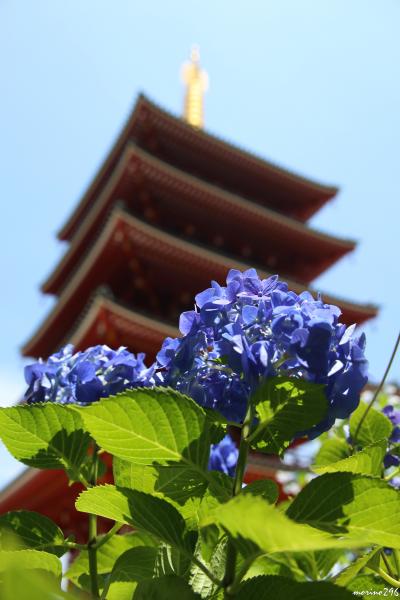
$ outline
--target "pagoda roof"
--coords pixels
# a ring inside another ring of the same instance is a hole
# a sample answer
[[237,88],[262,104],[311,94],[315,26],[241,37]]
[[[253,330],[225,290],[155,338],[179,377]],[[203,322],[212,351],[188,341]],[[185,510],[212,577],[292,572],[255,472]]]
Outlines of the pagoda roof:
[[98,344],[106,344],[112,346],[123,345],[128,347],[131,352],[144,352],[150,361],[154,360],[157,353],[166,337],[177,337],[179,333],[178,329],[157,319],[151,318],[126,307],[98,292],[93,298],[76,327],[71,333],[68,340],[78,349],[83,349]]
[[156,152],[167,162],[171,162],[182,170],[196,172],[200,178],[217,182],[220,187],[231,189],[249,199],[304,221],[311,217],[323,204],[336,195],[338,188],[321,184],[291,172],[202,130],[193,127],[178,117],[174,116],[151,101],[145,95],[140,95],[122,130],[115,143],[80,202],[58,234],[60,240],[69,240],[88,211],[96,196],[106,184],[127,143],[131,140]]
[[[249,268],[249,265],[183,240],[142,222],[121,209],[115,207],[107,224],[91,249],[83,258],[81,263],[71,276],[61,294],[57,303],[34,335],[23,348],[23,354],[33,356],[46,356],[54,351],[59,345],[67,332],[77,320],[82,309],[88,301],[94,289],[108,283],[107,278],[118,276],[118,268],[123,269],[123,280],[126,281],[127,265],[132,258],[144,264],[146,272],[161,290],[183,286],[190,293],[194,293],[208,286],[211,279],[224,281],[228,269],[235,268],[243,271]],[[342,307],[344,322],[362,322],[376,315],[377,310],[375,306],[355,304],[326,295],[324,300]],[[299,282],[288,281],[289,288],[299,292],[305,288]],[[271,273],[259,271],[260,277],[267,277]]]
[[[337,238],[308,227],[300,222],[254,203],[201,180],[159,160],[130,142],[125,148],[106,185],[91,205],[85,217],[76,231],[69,250],[42,287],[43,292],[57,294],[71,271],[88,246],[88,240],[93,239],[114,203],[122,199],[134,209],[138,203],[133,190],[135,184],[167,195],[167,212],[173,215],[175,222],[200,223],[205,229],[210,228],[209,219],[210,210],[213,215],[212,227],[217,227],[219,233],[226,233],[235,240],[242,238],[248,240],[248,246],[256,249],[252,256],[259,257],[261,253],[269,252],[277,261],[277,270],[285,260],[285,273],[307,283],[315,278],[345,254],[354,249],[355,241]],[[265,261],[255,258],[256,262],[262,266]]]

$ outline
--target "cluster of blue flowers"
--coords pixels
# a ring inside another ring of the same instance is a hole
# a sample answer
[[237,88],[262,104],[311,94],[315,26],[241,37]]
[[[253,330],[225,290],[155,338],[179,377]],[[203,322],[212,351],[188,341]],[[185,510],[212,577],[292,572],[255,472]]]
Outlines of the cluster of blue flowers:
[[228,433],[220,442],[211,446],[210,457],[208,467],[210,470],[214,470],[222,472],[232,477],[234,476],[239,453],[236,445]]
[[[389,418],[393,426],[392,432],[389,441],[390,445],[384,459],[384,464],[385,468],[396,467],[400,465],[400,457],[396,454],[393,453],[393,444],[398,444],[400,441],[400,410],[396,409],[393,405],[388,405],[384,407],[382,412]],[[400,482],[399,478],[394,478],[397,479],[396,483],[400,486]]]
[[367,362],[364,355],[365,335],[355,335],[355,326],[347,327],[339,322],[340,308],[324,303],[321,298],[315,299],[306,291],[297,295],[275,276],[262,280],[253,268],[243,272],[232,270],[228,274],[226,287],[213,282],[212,287],[196,295],[196,310],[183,313],[180,319],[181,338],[166,338],[157,358],[157,367],[162,370],[165,384],[191,396],[202,406],[218,409],[229,421],[239,422],[243,419],[248,397],[263,379],[281,374],[325,385],[329,408],[327,417],[310,431],[301,433],[314,437],[329,429],[337,418],[347,418],[358,405],[361,390],[367,381]]
[[25,367],[25,377],[28,387],[25,397],[28,403],[49,401],[64,404],[72,404],[87,405],[102,398],[118,393],[128,388],[154,385],[155,366],[147,368],[144,363],[144,353],[136,356],[123,347],[115,351],[104,345],[92,347],[83,352],[74,353],[73,345],[67,345],[57,353],[52,355],[46,362],[40,361]]
[[[358,405],[360,392],[367,380],[367,362],[364,355],[365,337],[355,335],[354,326],[347,327],[339,322],[340,309],[313,297],[308,291],[297,295],[275,276],[262,280],[253,268],[243,272],[230,270],[225,287],[213,282],[212,287],[196,295],[195,310],[183,313],[180,318],[181,338],[166,338],[153,366],[146,367],[143,354],[134,355],[122,347],[115,351],[105,346],[96,346],[75,354],[73,346],[68,345],[45,361],[39,361],[25,368],[25,375],[28,387],[25,397],[28,403],[49,401],[65,404],[73,403],[85,405],[132,387],[160,385],[170,386],[190,396],[202,406],[218,409],[229,421],[238,423],[243,420],[248,397],[265,378],[281,375],[298,378],[325,385],[329,408],[327,417],[309,432],[298,432],[314,437],[332,426],[336,418],[346,418]],[[212,447],[209,467],[232,475],[237,461],[237,448],[227,435],[221,443]]]

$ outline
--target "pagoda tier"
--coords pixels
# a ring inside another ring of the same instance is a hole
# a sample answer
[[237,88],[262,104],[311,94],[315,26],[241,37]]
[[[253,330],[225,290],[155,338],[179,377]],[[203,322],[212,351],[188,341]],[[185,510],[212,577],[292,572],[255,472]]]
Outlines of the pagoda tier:
[[154,361],[157,353],[166,337],[177,337],[179,332],[176,328],[157,320],[145,316],[127,308],[101,294],[96,294],[77,326],[67,336],[68,341],[74,345],[76,349],[81,350],[100,343],[115,348],[122,344],[135,353],[145,352],[148,364]]
[[[224,283],[228,268],[246,270],[249,265],[180,239],[147,224],[129,214],[121,208],[114,208],[110,218],[97,240],[66,284],[53,310],[23,349],[23,354],[31,356],[47,356],[58,348],[78,319],[94,290],[101,286],[107,285],[116,299],[129,307],[144,311],[155,318],[176,324],[178,315],[181,311],[190,309],[195,293],[209,286],[211,278]],[[342,308],[344,323],[361,322],[376,315],[376,307],[354,304],[325,295],[325,302],[338,304]],[[288,281],[289,287],[298,292],[305,288],[299,283]],[[269,272],[259,271],[262,277],[270,276]]]
[[70,240],[102,190],[107,184],[128,143],[132,140],[139,146],[165,162],[219,187],[233,192],[249,200],[299,220],[306,221],[337,193],[337,188],[322,185],[294,174],[192,126],[165,111],[142,95],[141,95],[115,144],[80,203],[59,233],[59,239]]
[[[86,249],[92,245],[107,215],[114,205],[123,204],[129,212],[188,241],[197,241],[220,252],[222,246],[225,252],[263,268],[271,268],[284,275],[308,283],[324,271],[346,253],[354,249],[355,243],[318,232],[292,219],[211,185],[172,167],[141,150],[132,143],[128,143],[107,184],[96,198],[74,235],[69,250],[52,274],[42,286],[43,292],[58,294]],[[214,218],[209,218],[211,212]]]
[[[75,510],[75,501],[84,488],[80,483],[69,484],[66,474],[63,470],[38,470],[34,468],[28,468],[1,492],[0,501],[0,515],[12,510],[27,510],[39,512],[56,522],[62,529],[66,537],[71,535],[80,543],[87,542],[88,526],[87,514]],[[101,458],[108,466],[107,472],[102,478],[100,483],[112,483],[111,464],[111,457],[103,453]],[[101,534],[110,528],[108,519],[98,518],[98,530]]]

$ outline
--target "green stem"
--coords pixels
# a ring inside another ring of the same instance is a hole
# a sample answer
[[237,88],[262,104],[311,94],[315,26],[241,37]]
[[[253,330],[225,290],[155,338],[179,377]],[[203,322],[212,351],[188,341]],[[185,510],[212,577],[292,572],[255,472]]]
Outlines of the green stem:
[[378,387],[375,392],[374,396],[368,404],[366,409],[361,418],[356,429],[353,439],[353,446],[355,446],[360,429],[370,410],[375,402],[381,391],[383,387],[391,367],[398,348],[400,343],[400,331],[399,333],[394,347],[388,364],[385,371],[382,379]]
[[[237,495],[241,492],[250,446],[249,439],[251,432],[251,428],[253,420],[253,406],[250,399],[247,409],[241,432],[238,460],[236,467],[232,493],[233,497]],[[231,538],[228,541],[226,563],[224,581],[225,593],[225,597],[231,596],[229,589],[232,586],[235,579],[235,575],[237,556],[237,550]]]
[[395,477],[400,474],[400,467],[398,467],[391,473],[384,478],[386,480],[384,481],[389,481],[393,479]]
[[245,560],[237,575],[227,591],[233,597],[237,592],[241,582],[244,576],[245,576],[251,565],[257,557],[256,555],[252,555],[252,556]]
[[397,588],[400,587],[400,581],[395,579],[389,575],[381,568],[379,568],[378,571],[379,575],[388,583],[393,586]]
[[96,549],[98,550],[102,546],[109,541],[109,539],[115,535],[122,526],[122,524],[120,523],[115,523],[111,529],[102,537],[98,541],[96,545]]
[[391,576],[393,575],[392,572],[390,565],[386,556],[383,550],[381,553],[381,557],[385,565],[388,575]]
[[396,569],[396,573],[397,577],[400,577],[400,566],[399,555],[399,551],[395,549],[393,549],[393,556]]
[[[91,587],[91,593],[94,598],[99,598],[98,574],[97,567],[97,516],[93,514],[88,514],[89,522],[89,534],[87,548],[88,552],[89,568]],[[98,474],[98,448],[95,443],[93,449],[92,465],[90,481],[91,485],[96,485]]]

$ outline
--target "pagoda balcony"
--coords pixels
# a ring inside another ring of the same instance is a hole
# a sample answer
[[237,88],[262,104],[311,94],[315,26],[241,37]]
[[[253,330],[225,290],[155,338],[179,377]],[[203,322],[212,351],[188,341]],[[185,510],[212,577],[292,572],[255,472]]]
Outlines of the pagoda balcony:
[[303,282],[307,284],[355,247],[354,241],[340,239],[312,229],[299,222],[202,181],[162,162],[130,143],[126,148],[112,174],[73,237],[70,248],[53,273],[42,286],[43,292],[59,294],[64,283],[87,249],[95,240],[113,206],[123,204],[130,213],[171,233],[202,244],[216,251],[221,251],[240,260],[245,260],[262,269],[272,270]]
[[70,240],[99,194],[110,178],[127,145],[130,141],[175,167],[223,189],[231,191],[265,207],[269,207],[278,212],[305,222],[338,192],[336,187],[323,185],[293,173],[201,130],[195,128],[164,110],[144,96],[140,95],[122,131],[81,201],[59,233],[59,239]]
[[[184,310],[190,310],[196,293],[209,286],[210,280],[214,279],[223,283],[230,267],[245,271],[249,265],[177,238],[137,219],[120,208],[115,208],[106,226],[97,240],[66,284],[55,306],[36,333],[23,349],[23,354],[31,356],[47,356],[56,350],[64,340],[66,331],[70,331],[96,288],[106,285],[110,288],[116,300],[146,311],[149,316],[164,319],[172,325],[176,323],[179,313]],[[326,295],[324,301],[340,305],[345,323],[362,322],[376,315],[375,306],[355,304]],[[288,281],[289,287],[298,293],[305,288],[298,282]],[[271,273],[260,271],[261,277],[268,277]]]

